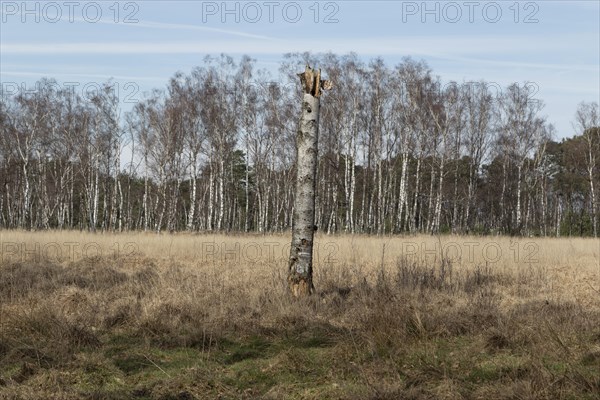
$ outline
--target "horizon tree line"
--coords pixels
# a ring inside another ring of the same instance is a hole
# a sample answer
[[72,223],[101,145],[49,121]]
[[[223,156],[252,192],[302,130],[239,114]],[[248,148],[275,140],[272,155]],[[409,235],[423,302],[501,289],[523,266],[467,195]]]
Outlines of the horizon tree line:
[[355,54],[342,55],[302,53],[284,55],[277,79],[264,70],[257,70],[253,59],[245,55],[237,61],[227,55],[208,57],[189,73],[176,72],[164,89],[155,89],[125,113],[110,81],[87,99],[45,77],[36,86],[42,90],[0,96],[0,228],[39,229],[77,229],[93,231],[209,231],[280,232],[291,228],[295,175],[295,134],[298,129],[300,85],[296,75],[307,64],[319,66],[336,88],[326,94],[321,108],[316,209],[316,226],[325,233],[454,233],[597,237],[600,142],[598,103],[580,103],[573,116],[575,136],[555,142],[555,129],[542,113],[545,104],[535,97],[536,87],[515,83],[503,88],[489,82],[442,82],[425,62],[407,58],[393,68],[377,57],[365,63]]

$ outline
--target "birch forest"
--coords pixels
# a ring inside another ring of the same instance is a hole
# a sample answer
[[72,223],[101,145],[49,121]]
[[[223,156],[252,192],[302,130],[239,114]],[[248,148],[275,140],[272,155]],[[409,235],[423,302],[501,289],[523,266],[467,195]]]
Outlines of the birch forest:
[[295,140],[300,114],[301,92],[297,73],[308,63],[319,68],[334,87],[323,96],[321,108],[316,209],[317,230],[327,233],[452,233],[557,236],[597,236],[600,176],[600,128],[598,104],[581,102],[573,112],[573,132],[556,132],[534,85],[521,81],[507,86],[490,82],[446,82],[423,62],[409,58],[394,66],[379,58],[365,61],[356,55],[312,54],[307,53],[282,56],[277,75],[257,68],[252,58],[208,57],[190,72],[176,72],[163,88],[144,94],[135,104],[125,107],[109,80],[90,96],[62,87],[49,77],[37,83],[38,90],[2,94],[0,104],[0,227],[33,230],[46,229],[100,231],[198,231],[277,232],[291,228],[295,175]]

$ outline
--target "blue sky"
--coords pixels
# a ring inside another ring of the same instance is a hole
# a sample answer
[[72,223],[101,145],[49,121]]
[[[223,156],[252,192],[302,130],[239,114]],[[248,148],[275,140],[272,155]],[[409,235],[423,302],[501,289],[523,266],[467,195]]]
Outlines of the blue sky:
[[297,51],[331,51],[341,54],[353,51],[366,60],[381,55],[390,66],[397,64],[404,55],[426,60],[435,73],[445,81],[472,81],[482,79],[504,86],[512,82],[527,83],[539,88],[538,96],[547,104],[543,112],[557,128],[557,138],[574,135],[571,123],[577,104],[582,101],[600,101],[600,1],[456,1],[296,1],[223,2],[219,1],[81,1],[29,2],[1,0],[0,8],[0,80],[5,89],[30,88],[41,77],[54,77],[62,84],[79,83],[80,87],[91,87],[112,77],[120,89],[120,98],[134,101],[142,97],[143,91],[163,87],[176,71],[189,71],[207,55],[227,54],[237,57],[246,53],[257,60],[257,67],[271,70],[275,74],[283,53]]

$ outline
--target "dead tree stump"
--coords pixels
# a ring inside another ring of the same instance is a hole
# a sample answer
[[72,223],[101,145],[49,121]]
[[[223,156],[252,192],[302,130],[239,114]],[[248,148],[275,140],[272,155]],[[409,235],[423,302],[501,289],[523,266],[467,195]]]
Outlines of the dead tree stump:
[[312,70],[307,64],[305,71],[299,75],[302,84],[303,94],[301,118],[296,140],[297,148],[297,171],[295,193],[291,248],[290,253],[288,276],[288,283],[291,294],[295,297],[303,297],[314,293],[313,276],[313,244],[314,234],[316,177],[318,157],[318,137],[320,106],[320,97],[322,89],[328,90],[332,88],[331,82],[321,80],[321,71]]

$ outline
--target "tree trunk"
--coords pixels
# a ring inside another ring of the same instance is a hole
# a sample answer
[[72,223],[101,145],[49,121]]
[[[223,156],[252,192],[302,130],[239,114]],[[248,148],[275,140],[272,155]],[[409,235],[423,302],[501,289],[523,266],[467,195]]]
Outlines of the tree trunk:
[[245,166],[245,203],[244,226],[244,232],[249,232],[249,153],[248,140],[246,137],[246,143]]
[[28,221],[29,207],[30,209],[29,202],[30,192],[29,177],[27,168],[28,164],[27,159],[23,163],[23,169],[22,167],[24,183],[23,196],[23,208],[21,226],[22,229],[26,229],[27,219]]
[[99,155],[96,154],[95,157],[94,171],[93,171],[95,178],[94,182],[93,197],[92,222],[91,220],[92,226],[91,228],[92,232],[96,232],[98,216],[99,191]]
[[517,194],[516,217],[516,230],[517,228],[519,235],[521,232],[521,224],[522,220],[521,211],[521,199],[522,177],[522,164],[519,164],[518,168],[517,169],[518,173],[517,184]]
[[318,137],[321,85],[328,87],[329,82],[321,82],[320,71],[316,71],[307,66],[305,72],[299,75],[303,86],[303,96],[300,126],[297,135],[297,171],[291,247],[288,274],[288,283],[291,294],[295,297],[304,297],[310,295],[314,290],[312,278],[313,271],[312,264],[315,211],[315,197],[318,151]]
[[428,200],[427,215],[427,231],[433,234],[433,227],[434,213],[432,212],[434,204],[433,205],[435,174],[435,166],[433,156],[431,162],[430,181],[429,196]]
[[149,168],[148,164],[147,155],[145,155],[145,166],[144,187],[143,202],[144,224],[144,232],[148,231],[149,222],[148,197],[148,168]]
[[[596,203],[594,183],[593,174],[593,168],[588,168],[589,183],[590,187],[591,203],[592,222],[593,228],[593,234],[596,239],[597,235],[597,218]],[[590,153],[590,158],[592,157]]]
[[415,232],[419,231],[420,227],[421,220],[417,213],[419,193],[420,191],[420,177],[421,157],[420,153],[417,162],[415,177],[415,188],[412,211],[412,221],[411,221],[413,229],[412,228],[411,233],[415,233]]
[[210,167],[209,182],[208,180],[209,188],[209,202],[208,206],[209,206],[207,218],[207,229],[212,231],[213,229],[214,197],[214,177],[213,173],[214,169],[214,165],[212,162],[212,155],[211,153]]
[[194,221],[196,208],[197,194],[197,167],[196,160],[197,156],[195,154],[192,158],[192,175],[190,197],[190,209],[188,217],[187,228],[188,231],[192,231],[194,228]]
[[501,217],[500,226],[505,229],[506,220],[505,193],[506,193],[507,171],[507,161],[504,157],[502,169],[503,170],[502,185],[501,195],[499,204]]
[[406,201],[406,185],[408,162],[408,152],[406,149],[407,144],[405,142],[402,157],[402,165],[400,186],[400,190],[398,203],[397,226],[398,231],[403,231],[402,220],[402,216],[404,208]]
[[474,191],[475,169],[474,165],[471,163],[469,170],[469,181],[468,186],[467,199],[465,207],[464,225],[467,232],[470,232],[471,227],[470,222],[470,212],[473,201]]
[[353,234],[355,233],[354,214],[354,201],[356,184],[355,167],[356,151],[355,136],[353,135],[351,144],[352,148],[351,159],[351,165],[350,188],[349,209],[351,233]]
[[216,230],[221,230],[224,214],[224,183],[225,177],[224,179],[225,172],[224,161],[222,157],[219,163],[218,189],[219,201],[219,211]]
[[562,216],[562,210],[561,197],[557,195],[556,204],[557,202],[556,213],[556,234],[555,234],[557,238],[560,237],[561,226]]
[[453,215],[452,220],[452,231],[455,235],[459,230],[463,230],[459,227],[458,208],[458,175],[460,154],[459,153],[459,145],[457,145],[456,153],[455,158],[454,183]]
[[443,193],[443,180],[445,172],[444,170],[445,166],[445,156],[446,155],[442,154],[440,166],[439,171],[439,176],[438,193],[435,205],[434,222],[432,230],[432,233],[438,233],[440,228],[441,214],[441,208]]

